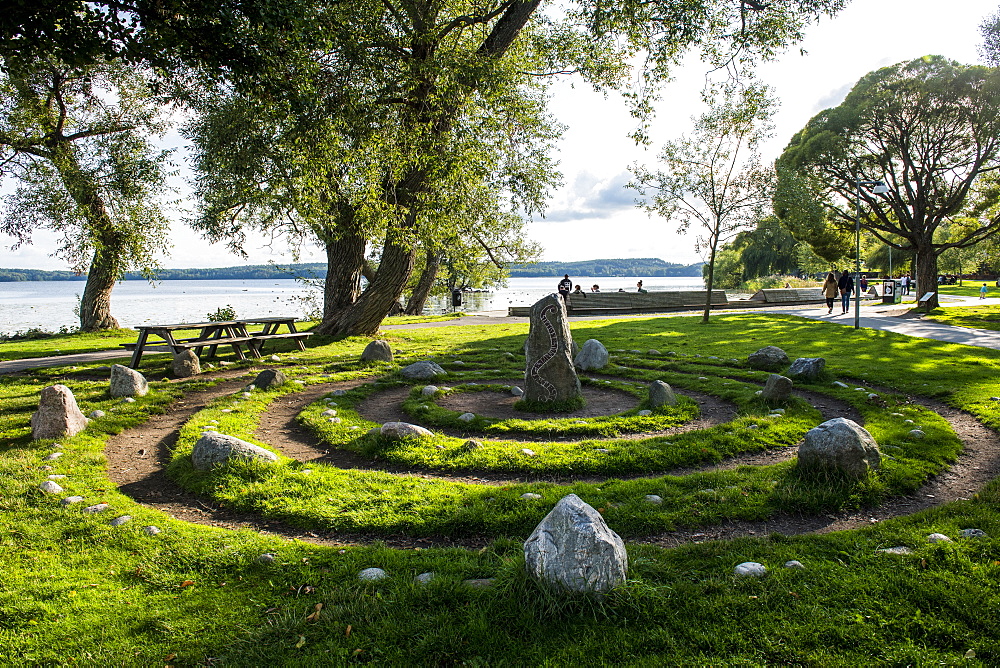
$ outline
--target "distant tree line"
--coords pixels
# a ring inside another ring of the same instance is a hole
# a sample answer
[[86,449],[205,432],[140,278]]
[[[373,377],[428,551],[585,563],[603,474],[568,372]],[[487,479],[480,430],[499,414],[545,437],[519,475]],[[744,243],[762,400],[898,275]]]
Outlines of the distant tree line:
[[510,277],[535,277],[554,276],[567,274],[571,275],[600,277],[609,276],[642,276],[657,277],[680,276],[702,276],[702,262],[688,265],[669,263],[657,258],[626,258],[624,259],[601,259],[573,262],[540,262],[529,264],[511,265],[510,270]]

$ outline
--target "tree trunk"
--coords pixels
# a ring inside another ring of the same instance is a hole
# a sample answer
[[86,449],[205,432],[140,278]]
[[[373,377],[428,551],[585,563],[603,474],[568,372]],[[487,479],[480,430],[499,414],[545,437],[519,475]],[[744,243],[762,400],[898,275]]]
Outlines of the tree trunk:
[[918,301],[922,295],[933,291],[934,295],[927,304],[928,309],[937,308],[938,304],[937,263],[938,257],[928,242],[916,247],[916,269],[915,274],[917,285],[915,297]]
[[417,284],[407,303],[404,313],[408,315],[422,315],[427,300],[433,287],[440,266],[441,258],[440,254],[427,250],[425,257],[425,265]]
[[374,279],[354,304],[346,308],[330,320],[324,321],[316,331],[320,333],[341,336],[374,336],[383,320],[398,301],[413,268],[416,251],[400,242],[387,240],[383,250],[381,261]]
[[712,291],[714,283],[714,272],[717,246],[718,242],[718,235],[713,235],[710,248],[710,252],[708,264],[708,273],[706,283],[707,293],[705,306],[701,321],[702,324],[708,323],[710,314],[712,297]]
[[338,227],[342,232],[336,239],[328,240],[325,244],[327,260],[327,273],[324,286],[323,320],[317,331],[343,311],[355,303],[361,293],[361,281],[365,259],[364,254],[366,246],[366,239],[357,229]]
[[80,322],[82,331],[89,332],[120,328],[119,322],[111,315],[110,304],[110,298],[118,273],[112,268],[115,262],[107,262],[101,255],[103,250],[99,249],[94,254],[80,305]]

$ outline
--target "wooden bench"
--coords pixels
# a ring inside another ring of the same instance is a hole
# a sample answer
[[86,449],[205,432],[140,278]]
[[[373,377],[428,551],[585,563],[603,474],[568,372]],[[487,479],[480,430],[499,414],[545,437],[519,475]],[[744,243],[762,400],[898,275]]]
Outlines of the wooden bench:
[[[570,315],[597,314],[618,312],[629,313],[654,312],[670,310],[683,310],[704,307],[708,291],[693,291],[617,292],[571,294],[567,300],[567,310]],[[711,307],[728,306],[728,299],[724,290],[712,290]]]
[[305,340],[313,334],[312,332],[288,332],[286,333],[263,334],[261,333],[250,333],[252,338],[255,342],[259,342],[258,349],[259,351],[265,341],[275,339],[293,339],[299,350],[305,351]]

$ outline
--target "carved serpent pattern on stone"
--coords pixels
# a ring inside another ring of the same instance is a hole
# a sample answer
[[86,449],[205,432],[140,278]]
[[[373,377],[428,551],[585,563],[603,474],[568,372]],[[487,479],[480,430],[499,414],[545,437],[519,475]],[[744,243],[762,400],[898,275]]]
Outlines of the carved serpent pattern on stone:
[[540,386],[545,390],[544,401],[553,401],[556,397],[556,387],[547,380],[539,375],[539,372],[544,365],[555,356],[558,350],[558,341],[555,328],[549,319],[549,315],[556,311],[556,305],[550,304],[543,308],[539,314],[539,321],[544,324],[549,338],[550,345],[549,350],[535,360],[529,369],[529,376]]

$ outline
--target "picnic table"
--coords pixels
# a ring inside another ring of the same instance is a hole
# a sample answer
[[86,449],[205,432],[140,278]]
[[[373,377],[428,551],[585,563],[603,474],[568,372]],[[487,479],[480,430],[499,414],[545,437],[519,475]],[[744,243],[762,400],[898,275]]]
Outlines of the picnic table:
[[[251,318],[226,321],[137,326],[139,333],[136,343],[122,344],[127,350],[132,350],[133,354],[129,366],[134,369],[138,368],[144,351],[149,345],[166,345],[174,354],[192,348],[200,355],[203,348],[209,348],[207,357],[213,357],[221,345],[229,345],[240,360],[250,357],[260,357],[264,342],[275,339],[293,338],[301,351],[305,349],[304,341],[311,333],[297,331],[294,317],[274,316],[273,317]],[[197,330],[198,335],[178,339],[175,332]],[[261,331],[250,332],[248,326],[261,325]],[[150,341],[150,336],[158,337],[160,341]],[[287,331],[279,332],[283,326]]]

